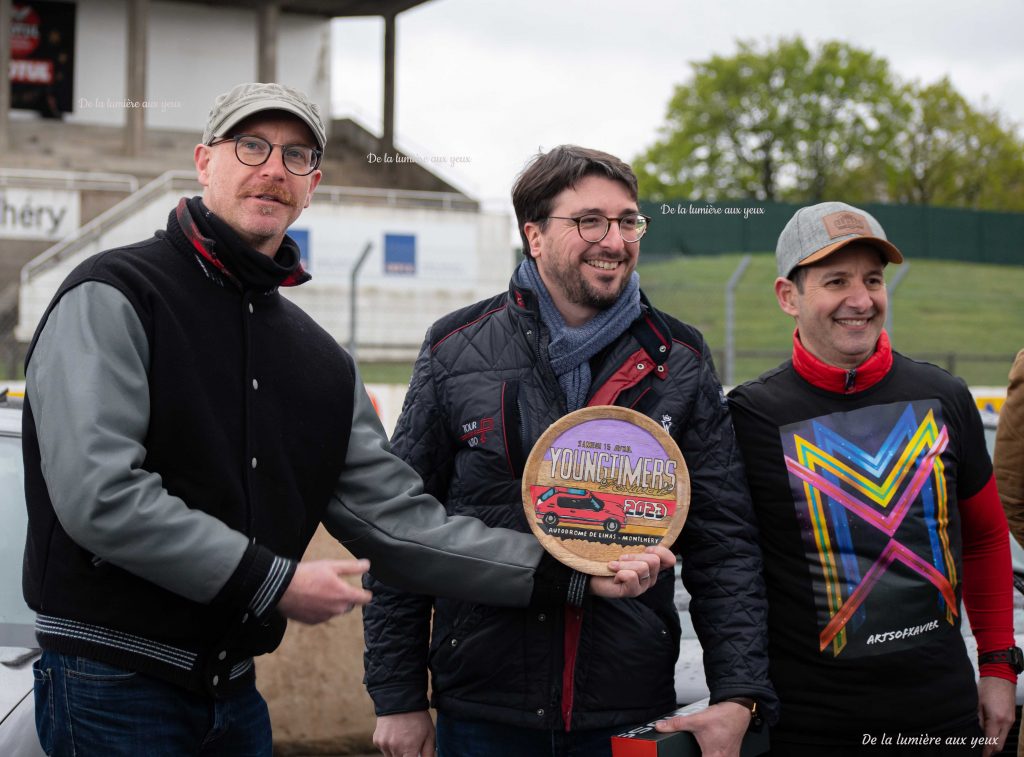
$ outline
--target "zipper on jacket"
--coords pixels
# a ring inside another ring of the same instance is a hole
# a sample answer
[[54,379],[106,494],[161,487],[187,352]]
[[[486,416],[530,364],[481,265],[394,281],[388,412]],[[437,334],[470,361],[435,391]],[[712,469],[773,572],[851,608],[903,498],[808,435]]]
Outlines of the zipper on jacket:
[[[521,393],[516,396],[516,405],[519,416],[519,428],[521,451],[522,451],[523,465],[525,464],[525,458],[532,447],[528,442],[530,437],[527,425],[527,417]],[[516,477],[521,477],[523,473],[521,464],[516,472]]]
[[855,385],[856,379],[856,369],[851,369],[846,371],[845,384],[845,392],[849,392],[853,391]]
[[510,474],[515,478],[522,478],[527,452],[524,424],[523,404],[520,398],[519,381],[507,381],[502,384],[501,404],[503,441]]
[[563,416],[567,410],[557,377],[554,373],[550,365],[550,361],[544,353],[541,345],[542,337],[540,324],[538,323],[535,327],[527,330],[526,333],[527,338],[532,341],[536,363],[540,368],[545,378],[550,380],[558,390],[557,395],[562,398],[562,405],[561,409]]

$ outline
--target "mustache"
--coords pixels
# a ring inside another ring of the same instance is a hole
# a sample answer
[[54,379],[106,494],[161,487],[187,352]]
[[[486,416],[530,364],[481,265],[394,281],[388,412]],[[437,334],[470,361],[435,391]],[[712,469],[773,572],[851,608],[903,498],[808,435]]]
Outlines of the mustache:
[[284,187],[271,183],[264,183],[246,189],[241,193],[241,197],[264,196],[270,197],[284,204],[292,206],[296,205],[294,195]]

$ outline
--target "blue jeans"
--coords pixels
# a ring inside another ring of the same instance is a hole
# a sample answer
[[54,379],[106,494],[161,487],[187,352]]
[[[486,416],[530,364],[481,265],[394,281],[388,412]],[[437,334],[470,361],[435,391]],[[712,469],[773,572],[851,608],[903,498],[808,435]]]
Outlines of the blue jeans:
[[611,757],[610,737],[630,728],[627,726],[565,732],[561,730],[537,730],[482,721],[459,719],[438,712],[436,727],[437,757]]
[[231,757],[271,757],[271,726],[266,703],[254,686],[230,698],[220,699],[194,693],[152,677],[85,658],[44,651],[41,659],[34,664],[36,728],[44,751],[54,757],[177,757],[208,755]]

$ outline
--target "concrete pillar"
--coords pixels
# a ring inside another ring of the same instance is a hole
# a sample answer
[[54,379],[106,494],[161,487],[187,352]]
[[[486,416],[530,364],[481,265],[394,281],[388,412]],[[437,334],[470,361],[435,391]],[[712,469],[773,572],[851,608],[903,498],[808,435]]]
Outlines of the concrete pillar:
[[3,79],[0,89],[0,151],[5,151],[10,146],[9,129],[8,125],[11,103],[11,90],[9,69],[11,57],[10,35],[11,25],[12,0],[0,0],[0,61]]
[[279,29],[280,6],[278,2],[269,1],[261,4],[258,10],[257,63],[257,80],[261,82],[277,82],[277,52]]
[[[128,0],[126,99],[130,102],[126,110],[125,135],[125,153],[130,156],[139,156],[143,154],[144,147],[145,113],[142,103],[146,100],[147,36],[150,0]],[[138,107],[130,107],[132,103],[138,104]]]
[[396,17],[393,13],[384,17],[385,26],[384,47],[384,72],[382,153],[394,152],[395,90],[396,27]]

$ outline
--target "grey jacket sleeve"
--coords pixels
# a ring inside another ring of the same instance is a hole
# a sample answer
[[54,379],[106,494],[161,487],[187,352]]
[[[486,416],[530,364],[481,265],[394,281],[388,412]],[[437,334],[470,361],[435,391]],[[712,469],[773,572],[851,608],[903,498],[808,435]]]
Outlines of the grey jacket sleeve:
[[[409,591],[501,606],[527,606],[535,589],[534,573],[544,553],[535,536],[506,529],[489,528],[476,518],[447,515],[441,503],[423,491],[422,481],[413,469],[391,452],[385,433],[357,374],[352,428],[345,468],[328,509],[324,525],[356,556],[370,558],[373,575],[385,583]],[[563,582],[560,601],[565,601],[565,587]]]
[[67,292],[53,308],[38,339],[27,368],[26,391],[32,406],[41,453],[42,472],[59,522],[74,542],[94,555],[159,586],[199,603],[225,599],[224,587],[232,587],[235,601],[266,613],[284,591],[295,568],[292,563],[250,543],[247,537],[210,515],[191,508],[164,488],[159,474],[142,468],[147,453],[143,443],[149,426],[148,343],[141,321],[126,297],[112,285],[88,281]]

